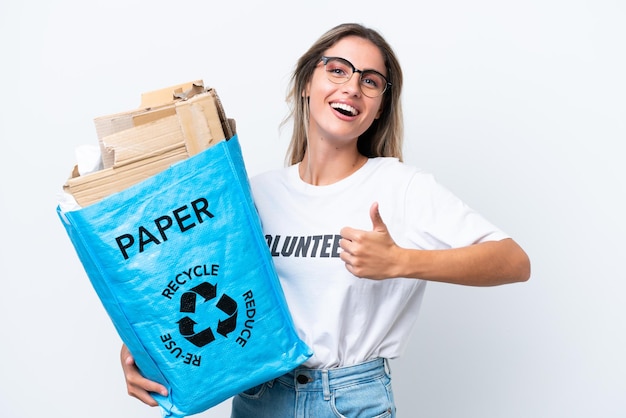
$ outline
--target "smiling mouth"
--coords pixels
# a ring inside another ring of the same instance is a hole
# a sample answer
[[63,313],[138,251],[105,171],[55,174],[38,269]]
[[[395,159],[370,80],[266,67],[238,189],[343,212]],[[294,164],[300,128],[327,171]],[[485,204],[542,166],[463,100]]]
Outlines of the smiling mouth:
[[353,107],[343,103],[331,103],[331,107],[333,108],[342,114],[348,116],[355,116],[359,114],[359,112],[354,108]]

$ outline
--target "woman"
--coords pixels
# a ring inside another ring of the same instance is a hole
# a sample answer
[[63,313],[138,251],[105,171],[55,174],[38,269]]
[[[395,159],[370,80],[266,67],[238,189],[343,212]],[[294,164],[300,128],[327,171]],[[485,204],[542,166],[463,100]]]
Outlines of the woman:
[[[391,48],[377,32],[357,24],[343,24],[328,31],[301,57],[293,74],[290,96],[294,130],[289,150],[288,167],[257,176],[251,180],[255,200],[270,249],[299,335],[315,352],[302,368],[234,397],[231,417],[393,417],[396,413],[386,359],[400,356],[417,317],[427,280],[476,286],[491,286],[528,280],[531,267],[527,255],[511,238],[471,209],[426,173],[402,163],[401,68]],[[165,388],[140,376],[125,346],[121,355],[129,393],[150,405],[156,405],[148,391],[164,393]]]

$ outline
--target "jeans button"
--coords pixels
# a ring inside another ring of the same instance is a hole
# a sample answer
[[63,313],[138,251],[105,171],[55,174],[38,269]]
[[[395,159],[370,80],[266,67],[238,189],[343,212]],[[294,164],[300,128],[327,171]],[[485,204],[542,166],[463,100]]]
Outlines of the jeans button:
[[309,382],[309,378],[305,375],[301,374],[296,377],[297,382],[301,384],[305,384]]

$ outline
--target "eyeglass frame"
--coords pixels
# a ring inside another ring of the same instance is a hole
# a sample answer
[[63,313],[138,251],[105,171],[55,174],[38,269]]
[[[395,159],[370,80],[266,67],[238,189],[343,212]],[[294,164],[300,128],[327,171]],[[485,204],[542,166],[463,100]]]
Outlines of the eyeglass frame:
[[366,94],[361,87],[360,82],[359,85],[360,91],[367,97],[374,98],[382,96],[388,89],[392,87],[392,83],[388,81],[387,77],[378,71],[373,69],[369,69],[361,70],[356,68],[351,62],[344,58],[335,56],[321,56],[320,61],[323,62],[325,68],[329,60],[334,59],[338,59],[343,61],[348,64],[352,69],[352,74],[342,82],[336,82],[328,77],[327,73],[327,78],[332,82],[336,84],[344,84],[351,80],[354,73],[359,73],[359,80],[361,80],[364,72],[369,72],[374,73],[382,77],[385,83],[384,87],[381,93],[376,96],[371,97]]

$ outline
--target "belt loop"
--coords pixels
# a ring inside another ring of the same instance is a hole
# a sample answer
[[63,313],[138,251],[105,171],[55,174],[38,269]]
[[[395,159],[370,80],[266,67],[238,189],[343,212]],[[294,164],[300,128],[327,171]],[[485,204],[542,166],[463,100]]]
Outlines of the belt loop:
[[389,360],[386,358],[384,358],[384,366],[387,372],[388,377],[391,377],[391,369]]
[[329,401],[330,399],[330,390],[329,381],[328,370],[324,369],[323,371],[322,369],[322,376],[323,396],[325,401]]

